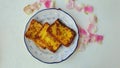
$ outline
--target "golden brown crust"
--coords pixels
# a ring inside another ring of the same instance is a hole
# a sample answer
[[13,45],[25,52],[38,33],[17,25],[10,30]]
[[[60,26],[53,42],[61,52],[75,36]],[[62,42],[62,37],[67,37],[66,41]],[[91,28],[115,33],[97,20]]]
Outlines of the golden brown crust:
[[34,41],[36,45],[36,46],[40,48],[40,47],[44,49],[46,49],[46,44],[41,41],[43,40],[38,39],[34,39]]
[[43,25],[39,23],[41,22],[39,22],[34,19],[30,22],[30,24],[27,31],[26,30],[25,36],[28,38],[33,40],[38,32],[41,30],[42,26]]
[[30,24],[27,31],[26,30],[25,37],[26,37],[34,41],[37,47],[45,49],[47,48],[48,49],[52,52],[54,53],[58,50],[61,45],[62,44],[67,47],[71,44],[76,34],[74,30],[68,27],[64,24],[58,19],[51,25],[50,25],[47,23],[46,23],[43,25],[39,22],[34,19],[30,22]]
[[55,52],[57,51],[61,44],[59,41],[58,41],[47,32],[47,30],[50,25],[47,23],[45,23],[43,27],[40,32],[39,32],[37,36],[38,36],[38,40],[42,40],[40,41],[46,45],[44,46],[50,50],[50,51]]
[[33,20],[31,21],[27,31],[26,30],[25,36],[30,39],[34,41],[36,45],[36,46],[40,47],[44,49],[46,48],[44,44],[45,43],[43,43],[39,40],[36,39],[36,36],[38,32],[42,29],[42,24],[36,20],[35,19],[31,19]]
[[76,34],[74,30],[68,27],[64,24],[58,19],[51,25],[50,26],[48,29],[49,34],[50,34],[55,38],[61,42],[64,46],[68,47],[72,42]]

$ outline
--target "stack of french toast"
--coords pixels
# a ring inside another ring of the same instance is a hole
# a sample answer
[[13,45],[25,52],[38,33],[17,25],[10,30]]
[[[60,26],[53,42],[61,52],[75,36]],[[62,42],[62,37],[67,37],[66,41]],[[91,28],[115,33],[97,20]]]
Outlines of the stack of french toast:
[[73,41],[76,34],[75,31],[67,26],[62,22],[60,21],[62,20],[57,19],[56,21],[51,24],[50,25],[47,21],[45,24],[41,24],[43,23],[36,21],[38,20],[32,19],[27,30],[25,34],[25,37],[31,40],[33,40],[37,47],[45,49],[47,48],[49,50],[54,53],[59,49],[61,45],[66,46],[64,47],[69,47],[72,42]]

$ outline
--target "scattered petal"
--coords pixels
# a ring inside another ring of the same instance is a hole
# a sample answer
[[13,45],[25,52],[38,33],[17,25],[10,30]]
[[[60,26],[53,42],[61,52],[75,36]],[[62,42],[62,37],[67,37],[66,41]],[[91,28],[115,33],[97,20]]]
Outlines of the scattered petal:
[[43,3],[47,1],[48,0],[38,0],[42,3]]
[[84,8],[84,12],[87,13],[92,13],[93,11],[93,7],[91,6],[85,6]]
[[50,8],[51,4],[51,0],[47,0],[44,4],[46,8]]
[[90,33],[89,35],[90,39],[90,42],[95,42],[96,41],[96,37],[95,34]]
[[98,19],[96,15],[92,14],[91,14],[89,18],[89,21],[92,23],[97,23],[98,21]]
[[96,35],[96,41],[100,43],[101,42],[102,42],[104,37],[101,35]]
[[90,34],[91,42],[95,42],[99,43],[103,41],[103,35],[94,34]]
[[84,4],[77,4],[79,5],[75,5],[75,9],[80,12],[81,11],[83,10],[84,6]]
[[40,3],[36,2],[32,4],[31,5],[31,9],[36,10],[40,9]]
[[69,0],[67,5],[66,6],[67,9],[73,9],[75,5],[75,1],[73,0]]
[[92,39],[88,36],[86,36],[83,41],[83,44],[86,45],[89,43],[90,43],[90,39]]
[[90,23],[88,26],[87,30],[89,33],[93,33],[97,32],[97,27],[95,23]]
[[86,36],[87,34],[88,33],[84,30],[86,29],[80,28],[79,27],[79,32],[80,36]]
[[24,7],[24,12],[29,15],[31,14],[36,10],[40,9],[40,3],[36,2],[32,4],[30,4]]
[[28,5],[24,7],[24,12],[29,15],[33,13],[34,12],[33,8],[32,10],[30,5]]

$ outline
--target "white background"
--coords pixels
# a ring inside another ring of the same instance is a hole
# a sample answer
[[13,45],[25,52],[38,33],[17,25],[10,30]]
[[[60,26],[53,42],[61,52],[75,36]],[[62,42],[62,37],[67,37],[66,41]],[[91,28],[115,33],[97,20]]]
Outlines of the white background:
[[[28,4],[35,2],[35,0],[29,1],[31,0],[0,0],[0,68],[75,68],[73,67],[80,68],[120,68],[120,26],[120,0],[78,0],[77,4],[78,3],[83,3],[93,5],[95,9],[95,12],[94,12],[98,17],[99,18],[98,25],[99,29],[98,34],[103,34],[104,36],[103,44],[89,44],[84,51],[80,52],[75,52],[70,58],[65,61],[61,63],[55,64],[46,64],[39,61],[32,57],[28,51],[27,50],[24,43],[24,38],[23,40],[25,26],[27,22],[32,15],[26,15],[23,11],[23,7]],[[84,27],[87,22],[87,16],[84,15],[84,14],[76,12],[75,10],[69,10],[65,9],[65,1],[63,0],[57,0],[57,7],[61,8],[66,11],[73,16],[77,23],[81,24]]]

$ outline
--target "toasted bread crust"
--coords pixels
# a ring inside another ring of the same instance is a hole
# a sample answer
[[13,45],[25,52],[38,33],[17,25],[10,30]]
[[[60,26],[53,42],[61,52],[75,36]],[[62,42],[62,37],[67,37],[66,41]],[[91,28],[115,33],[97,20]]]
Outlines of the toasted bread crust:
[[34,39],[34,41],[36,45],[36,46],[40,48],[40,47],[44,49],[46,49],[46,45],[43,41],[42,43],[42,40],[38,39]]
[[47,23],[46,22],[43,26],[43,27],[40,32],[39,32],[37,36],[38,36],[38,40],[42,40],[40,41],[45,44],[46,48],[48,48],[50,51],[55,52],[57,51],[61,44],[59,41],[58,41],[47,32],[47,30],[50,25]]
[[34,19],[30,22],[30,24],[27,31],[26,30],[25,36],[28,38],[33,40],[38,32],[41,30],[42,26],[43,25],[39,23],[41,22],[39,22]]
[[36,46],[40,47],[44,49],[46,48],[44,44],[45,43],[43,43],[39,40],[36,39],[36,36],[37,34],[42,28],[43,27],[41,23],[34,19],[31,20],[33,21],[31,21],[27,31],[26,30],[25,36],[30,39],[34,41],[36,45]]
[[60,48],[61,44],[62,44],[67,47],[70,46],[70,45],[72,42],[76,34],[74,30],[68,27],[64,24],[58,19],[52,24],[50,25],[47,23],[46,23],[43,25],[39,22],[34,19],[32,20],[31,20],[30,24],[27,31],[26,30],[25,37],[30,39],[33,40],[37,47],[45,49],[47,48],[48,49],[52,52],[54,53]]
[[64,46],[68,47],[72,42],[76,34],[74,30],[68,27],[64,24],[58,19],[51,25],[50,26],[48,29],[49,34],[50,34],[55,38],[58,40],[60,41],[58,42],[61,42]]

